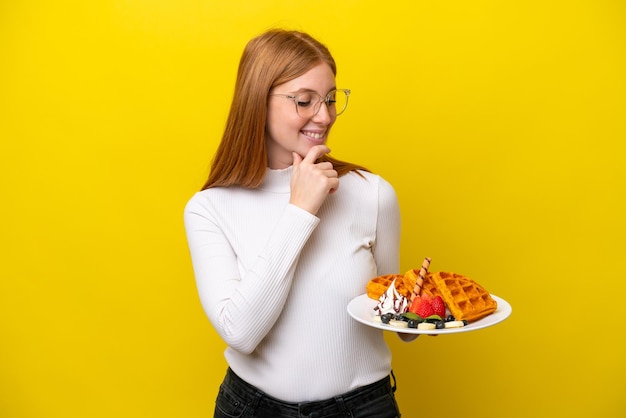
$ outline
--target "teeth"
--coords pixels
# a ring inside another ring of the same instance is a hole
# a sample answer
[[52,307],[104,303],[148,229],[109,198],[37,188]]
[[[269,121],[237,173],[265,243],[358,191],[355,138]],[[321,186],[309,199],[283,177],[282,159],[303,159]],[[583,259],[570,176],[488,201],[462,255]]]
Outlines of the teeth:
[[307,132],[303,132],[305,135],[311,137],[315,139],[320,139],[324,137],[324,134],[322,133]]

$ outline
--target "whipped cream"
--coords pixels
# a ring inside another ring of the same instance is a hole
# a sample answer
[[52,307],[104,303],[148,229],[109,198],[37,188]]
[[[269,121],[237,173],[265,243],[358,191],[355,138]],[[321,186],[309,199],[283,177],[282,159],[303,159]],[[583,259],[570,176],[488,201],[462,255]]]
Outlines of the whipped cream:
[[405,312],[408,304],[407,298],[402,295],[396,290],[395,283],[395,279],[394,279],[384,294],[380,296],[378,303],[374,309],[378,315],[382,315],[388,313],[398,314]]

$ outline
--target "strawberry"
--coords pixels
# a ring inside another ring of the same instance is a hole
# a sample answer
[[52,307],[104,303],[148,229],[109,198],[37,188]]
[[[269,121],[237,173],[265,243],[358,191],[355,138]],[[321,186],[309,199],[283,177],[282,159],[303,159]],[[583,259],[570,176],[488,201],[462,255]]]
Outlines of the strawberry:
[[432,303],[433,297],[430,295],[425,293],[421,295],[421,298],[424,300],[426,300]]
[[435,314],[435,312],[431,303],[428,299],[421,298],[420,304],[419,304],[415,313],[419,315],[420,317],[425,318],[434,314]]
[[446,308],[441,296],[435,296],[431,303],[434,311],[434,314],[439,315],[442,319],[445,318]]
[[420,302],[421,304],[421,299],[419,295],[416,295],[409,307],[409,312],[417,313],[417,307],[418,309]]

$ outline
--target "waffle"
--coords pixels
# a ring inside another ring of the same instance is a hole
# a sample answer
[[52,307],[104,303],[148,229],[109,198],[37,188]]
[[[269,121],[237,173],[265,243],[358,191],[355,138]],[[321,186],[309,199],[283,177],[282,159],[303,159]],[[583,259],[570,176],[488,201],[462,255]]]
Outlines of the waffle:
[[383,295],[394,280],[396,280],[395,286],[398,293],[408,298],[412,292],[412,287],[407,287],[404,283],[404,276],[399,274],[391,274],[389,275],[379,276],[372,279],[366,284],[366,290],[369,298],[377,300]]
[[432,296],[440,295],[443,299],[450,312],[458,320],[465,320],[472,322],[482,318],[494,312],[497,308],[497,303],[483,287],[471,279],[457,273],[441,272],[428,273],[423,284],[421,294]]
[[405,273],[403,279],[403,283],[407,288],[411,289],[411,293],[412,293],[409,297],[412,301],[413,295],[419,295],[423,282],[419,277],[419,269],[411,269]]

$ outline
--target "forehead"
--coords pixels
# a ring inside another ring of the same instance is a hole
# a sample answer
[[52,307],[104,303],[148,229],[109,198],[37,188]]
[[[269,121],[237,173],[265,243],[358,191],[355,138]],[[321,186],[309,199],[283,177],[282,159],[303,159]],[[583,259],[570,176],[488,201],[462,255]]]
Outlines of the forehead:
[[302,75],[281,85],[275,87],[275,91],[287,92],[310,91],[314,91],[322,95],[323,95],[335,88],[335,77],[331,68],[327,63],[320,63]]

